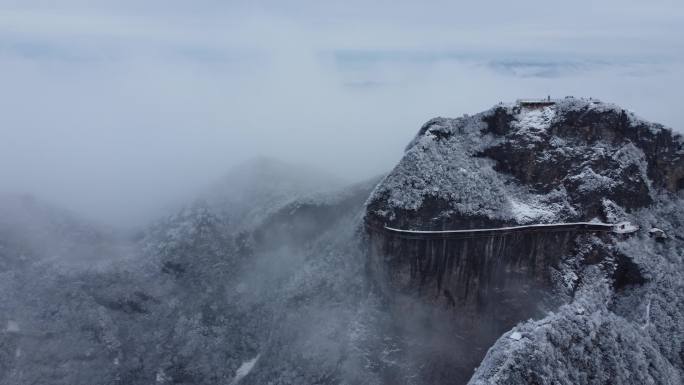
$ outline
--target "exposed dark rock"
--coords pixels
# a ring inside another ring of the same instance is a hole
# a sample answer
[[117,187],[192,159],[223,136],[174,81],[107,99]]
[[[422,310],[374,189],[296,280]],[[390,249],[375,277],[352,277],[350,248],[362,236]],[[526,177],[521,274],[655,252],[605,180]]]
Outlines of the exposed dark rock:
[[[517,105],[502,105],[480,114],[456,119],[437,118],[425,124],[406,150],[404,158],[376,189],[367,204],[365,220],[369,242],[369,268],[380,290],[394,306],[400,307],[406,296],[451,312],[453,322],[464,325],[465,343],[474,346],[492,343],[499,334],[521,321],[542,314],[576,298],[577,288],[593,284],[584,271],[593,265],[617,293],[647,283],[643,268],[632,254],[618,251],[618,246],[627,239],[624,235],[583,235],[573,232],[548,233],[538,232],[522,235],[452,240],[406,239],[384,230],[384,226],[412,230],[435,230],[489,228],[525,224],[600,220],[614,223],[635,218],[631,213],[648,207],[679,189],[684,163],[684,146],[681,138],[662,126],[646,122],[616,106],[593,101],[568,98],[548,107],[528,108]],[[485,321],[495,332],[483,338],[478,325]],[[468,360],[451,359],[451,365],[467,365]]]
[[627,286],[634,285],[643,285],[646,281],[639,266],[628,256],[618,252],[616,255],[616,266],[613,275],[613,287],[617,290],[623,289]]

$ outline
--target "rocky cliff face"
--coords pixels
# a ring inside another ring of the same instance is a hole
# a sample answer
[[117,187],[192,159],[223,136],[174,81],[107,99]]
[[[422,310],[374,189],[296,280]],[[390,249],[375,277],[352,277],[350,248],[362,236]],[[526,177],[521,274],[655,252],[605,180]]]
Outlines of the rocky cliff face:
[[[381,290],[398,312],[406,311],[407,298],[451,309],[453,322],[463,325],[460,342],[482,348],[490,345],[503,331],[530,317],[541,318],[561,305],[575,303],[583,292],[595,305],[646,284],[655,285],[647,278],[649,271],[640,261],[644,256],[634,251],[633,245],[654,243],[644,235],[654,226],[665,226],[666,218],[645,220],[642,214],[679,201],[678,192],[683,186],[684,144],[681,137],[660,125],[647,122],[617,106],[592,100],[565,98],[550,106],[530,107],[518,104],[500,105],[482,113],[455,119],[437,118],[425,123],[394,170],[378,185],[368,201],[365,222],[369,243],[370,270]],[[406,239],[383,229],[387,227],[416,230],[434,230],[488,228],[535,223],[594,221],[613,223],[627,220],[637,223],[643,230],[631,239],[616,235],[581,234],[571,231],[556,233],[541,232],[470,239]],[[647,378],[665,381],[681,371],[681,342],[675,361],[668,361],[656,347],[648,361],[660,369]],[[552,383],[557,374],[517,374],[500,383]],[[498,382],[498,373],[485,365],[488,374],[477,373],[476,380]],[[611,323],[615,314],[604,306],[598,306]],[[534,370],[519,362],[515,370]],[[453,365],[465,364],[463,359],[451,358]],[[488,365],[497,355],[490,350]],[[678,361],[679,372],[670,365]],[[674,328],[681,335],[680,323]]]
[[478,115],[456,119],[434,119],[423,126],[398,166],[377,188],[369,201],[366,219],[375,256],[384,260],[374,265],[402,288],[414,285],[452,304],[492,304],[491,295],[510,294],[522,285],[548,287],[561,269],[560,262],[579,251],[574,232],[543,233],[458,240],[404,240],[383,231],[385,225],[407,229],[424,230],[487,228],[533,223],[592,221],[613,222],[626,219],[624,211],[650,205],[659,190],[676,189],[682,161],[680,154],[682,142],[660,126],[647,123],[614,106],[588,101],[567,98],[553,106],[531,108],[517,105],[499,106]]
[[[681,188],[682,140],[668,129],[644,121],[618,107],[589,100],[567,99],[541,109],[502,104],[478,115],[428,121],[407,148],[404,158],[387,176],[339,190],[315,192],[332,186],[328,178],[309,178],[311,173],[261,161],[226,178],[211,195],[149,228],[117,263],[90,269],[60,268],[59,259],[48,258],[53,250],[102,257],[96,232],[31,206],[5,205],[0,223],[0,385],[44,384],[288,384],[488,384],[682,384],[684,369],[684,205]],[[452,239],[406,236],[384,230],[384,226],[417,230],[458,229],[595,220],[607,222],[631,221],[641,229],[630,235],[584,232],[571,229]]]
[[482,113],[455,119],[437,118],[425,124],[407,148],[404,158],[376,190],[369,201],[368,222],[388,223],[395,227],[446,228],[463,224],[476,225],[581,219],[589,219],[601,215],[607,199],[626,209],[648,206],[659,189],[675,192],[682,187],[684,167],[682,138],[660,125],[646,122],[618,106],[587,100],[568,98],[546,108],[528,108],[517,105],[500,105]]

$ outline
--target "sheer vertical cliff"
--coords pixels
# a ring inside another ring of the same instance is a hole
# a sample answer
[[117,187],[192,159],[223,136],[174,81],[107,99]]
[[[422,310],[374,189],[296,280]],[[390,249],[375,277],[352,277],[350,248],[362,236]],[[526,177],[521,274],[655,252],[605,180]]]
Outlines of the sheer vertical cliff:
[[[678,215],[671,227],[679,226],[678,191],[684,187],[684,143],[681,137],[661,125],[650,123],[617,106],[594,100],[568,98],[541,104],[518,103],[496,106],[482,113],[455,119],[437,118],[426,123],[406,149],[405,155],[392,172],[378,185],[368,201],[365,222],[369,247],[369,269],[378,287],[397,314],[406,311],[413,300],[450,310],[452,322],[462,326],[461,333],[448,336],[456,344],[467,343],[476,348],[488,347],[499,335],[519,322],[532,318],[541,319],[537,325],[567,319],[549,312],[561,311],[581,300],[593,303],[581,306],[583,316],[594,311],[605,311],[605,324],[623,319],[604,303],[619,302],[635,290],[658,286],[652,275],[663,269],[662,264],[644,263],[644,256],[635,250],[636,244],[646,248],[655,241],[647,235],[650,228],[668,223],[666,218],[644,220],[644,212],[652,213],[665,204]],[[387,230],[391,228],[421,231],[490,228],[540,223],[597,222],[613,223],[631,221],[642,229],[633,235],[573,231],[532,231],[521,234],[471,236],[460,239],[431,239],[415,233],[410,237]],[[517,362],[514,369],[498,361],[508,354],[497,351],[512,344],[505,339],[493,347],[473,381],[485,383],[553,383],[557,373],[535,373],[535,365]],[[646,337],[639,342],[653,345],[653,354],[645,359],[660,369],[646,377],[657,380],[677,379],[681,371],[682,342],[669,357]],[[448,357],[452,365],[464,365],[485,354],[475,349],[470,357]],[[540,332],[538,339],[558,350],[567,349]],[[603,369],[599,367],[585,368],[590,379]],[[681,320],[671,326],[679,337],[682,332]],[[669,259],[681,269],[681,257],[674,254]],[[499,378],[501,371],[527,371]],[[667,282],[681,288],[681,279]],[[575,332],[597,333],[589,327]],[[682,309],[669,308],[681,316]],[[519,342],[519,333],[509,340]],[[613,349],[624,348],[619,342]]]

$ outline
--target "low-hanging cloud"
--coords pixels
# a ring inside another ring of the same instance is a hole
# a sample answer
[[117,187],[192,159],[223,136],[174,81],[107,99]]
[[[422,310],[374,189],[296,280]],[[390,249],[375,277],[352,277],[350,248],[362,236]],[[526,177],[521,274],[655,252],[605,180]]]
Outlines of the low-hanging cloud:
[[[124,224],[144,220],[160,207],[191,196],[234,165],[252,156],[267,155],[314,165],[351,180],[370,176],[390,169],[418,128],[427,118],[477,112],[496,103],[531,96],[591,96],[618,103],[649,119],[684,128],[684,114],[678,105],[684,93],[681,38],[684,7],[677,1],[663,1],[643,6],[640,2],[566,3],[551,7],[548,2],[528,1],[484,5],[447,2],[379,2],[372,6],[359,2],[324,6],[317,2],[301,1],[284,5],[279,2],[211,2],[190,5],[184,2],[64,2],[51,6],[38,2],[9,2],[0,8],[0,103],[0,191],[29,192],[111,223]],[[491,6],[506,8],[506,12],[488,12]]]

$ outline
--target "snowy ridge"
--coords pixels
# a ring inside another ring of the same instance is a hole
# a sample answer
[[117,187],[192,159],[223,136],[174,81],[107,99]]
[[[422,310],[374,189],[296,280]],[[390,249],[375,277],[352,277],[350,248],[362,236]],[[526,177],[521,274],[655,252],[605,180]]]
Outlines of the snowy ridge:
[[240,367],[236,370],[234,379],[231,381],[230,385],[234,385],[239,383],[242,379],[250,373],[256,364],[260,356],[259,355],[247,361],[243,362]]
[[475,152],[488,146],[487,139],[495,140],[493,137],[481,138],[479,133],[485,126],[482,120],[483,113],[475,116],[456,119],[435,119],[428,122],[407,149],[403,159],[395,168],[378,186],[371,196],[369,202],[386,196],[389,203],[387,211],[377,212],[382,216],[394,219],[396,212],[392,209],[416,210],[422,206],[426,198],[435,198],[451,202],[453,212],[468,213],[495,218],[506,205],[506,200],[503,196],[504,187],[502,181],[493,170],[493,162],[486,159],[479,159],[472,156]]
[[[639,138],[651,134],[653,142],[669,136],[678,144],[683,140],[661,125],[645,121],[616,105],[588,99],[568,98],[554,101],[554,105],[537,108],[525,108],[515,104],[501,104],[479,114],[452,119],[438,118],[428,121],[409,144],[401,161],[376,188],[368,201],[369,212],[383,221],[396,221],[407,212],[418,212],[427,205],[447,206],[435,216],[423,219],[436,224],[453,217],[486,218],[495,222],[511,222],[521,224],[536,222],[551,223],[589,219],[593,213],[584,214],[575,202],[594,193],[609,197],[625,179],[633,179],[643,186],[640,191],[647,191],[648,196],[641,198],[645,203],[654,197],[649,160],[645,151],[653,151],[653,145],[647,143],[642,146],[633,139],[615,140],[620,137]],[[544,181],[548,186],[534,189],[533,179]],[[508,168],[529,170],[517,175]],[[415,223],[422,227],[428,223]]]

